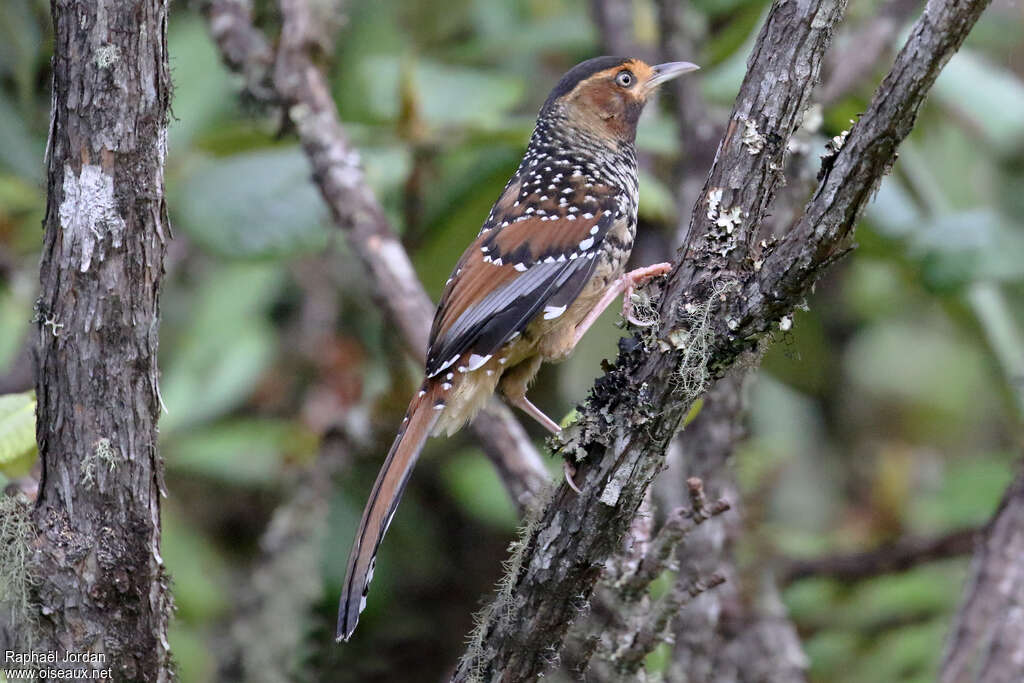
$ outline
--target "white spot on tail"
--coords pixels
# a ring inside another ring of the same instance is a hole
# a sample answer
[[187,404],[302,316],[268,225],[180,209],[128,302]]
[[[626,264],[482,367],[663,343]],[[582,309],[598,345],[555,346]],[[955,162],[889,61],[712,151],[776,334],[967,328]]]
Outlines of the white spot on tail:
[[548,320],[556,318],[560,316],[564,313],[566,309],[565,305],[559,307],[551,306],[545,307],[544,312],[543,319]]
[[581,251],[585,251],[591,247],[594,243],[594,237],[589,237],[579,243],[579,248]]
[[478,369],[488,361],[492,356],[489,354],[485,356],[481,356],[477,354],[472,354],[468,361],[468,369],[471,371]]

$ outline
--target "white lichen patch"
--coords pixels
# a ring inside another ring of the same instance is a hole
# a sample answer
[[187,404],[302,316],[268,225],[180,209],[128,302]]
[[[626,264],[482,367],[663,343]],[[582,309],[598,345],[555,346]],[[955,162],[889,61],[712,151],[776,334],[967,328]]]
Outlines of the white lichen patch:
[[58,322],[55,316],[49,316],[40,322],[43,328],[48,328],[53,336],[57,338],[60,334],[60,330],[64,327],[64,324]]
[[69,164],[64,164],[63,197],[58,213],[63,233],[63,257],[78,259],[80,272],[88,271],[98,247],[109,236],[113,247],[120,247],[125,230],[125,222],[118,212],[114,194],[113,177],[104,172],[101,167],[85,163],[77,176]]
[[623,488],[628,481],[632,473],[631,468],[623,466],[618,468],[613,474],[603,490],[599,499],[601,503],[607,506],[612,507],[616,506]]
[[118,451],[113,448],[110,439],[104,437],[97,440],[92,449],[83,459],[80,466],[83,486],[90,488],[95,482],[97,465],[105,466],[108,472],[113,472],[122,459]]
[[109,68],[120,59],[120,48],[116,45],[103,45],[96,50],[95,59],[96,65],[100,68]]
[[744,131],[741,137],[741,142],[751,156],[755,156],[759,154],[763,151],[766,141],[766,137],[758,131],[756,122],[744,119]]
[[835,155],[842,149],[849,134],[849,130],[843,130],[840,134],[833,137],[826,145],[826,150],[829,155]]
[[723,188],[712,188],[708,193],[707,199],[708,207],[707,218],[713,221],[717,219],[723,195]]
[[716,237],[729,236],[740,226],[744,217],[744,211],[738,206],[727,208],[722,206],[723,188],[714,188],[708,191],[707,199],[708,209],[707,218],[714,222],[715,226],[724,230],[724,233],[712,234]]
[[716,221],[717,226],[724,229],[726,233],[731,235],[735,229],[741,225],[743,217],[743,210],[739,207],[733,207],[729,209],[721,211]]

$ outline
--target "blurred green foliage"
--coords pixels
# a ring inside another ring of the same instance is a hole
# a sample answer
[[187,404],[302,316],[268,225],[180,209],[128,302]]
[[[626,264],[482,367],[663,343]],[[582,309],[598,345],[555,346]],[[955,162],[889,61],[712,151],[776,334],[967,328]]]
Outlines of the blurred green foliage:
[[[275,115],[238,103],[238,80],[221,67],[201,16],[179,3],[170,17],[170,53],[175,86],[166,190],[175,240],[169,245],[161,333],[162,447],[169,474],[163,545],[178,608],[170,637],[183,682],[237,680],[240,672],[225,663],[237,608],[254,589],[288,591],[289,585],[254,587],[249,578],[267,524],[316,456],[322,433],[344,433],[347,456],[325,514],[306,521],[317,529],[298,555],[323,585],[323,596],[311,608],[288,667],[313,680],[436,680],[457,654],[480,596],[491,590],[517,519],[493,471],[466,436],[431,443],[383,550],[374,591],[356,641],[341,649],[328,645],[348,544],[365,495],[417,379],[400,342],[376,305],[361,268],[329,222],[301,151]],[[1013,3],[996,3],[949,66],[858,231],[860,250],[832,271],[770,351],[751,397],[751,434],[735,464],[750,505],[749,540],[739,552],[751,565],[775,555],[810,555],[867,548],[905,534],[937,534],[988,518],[1019,454],[1024,403],[1024,83],[1024,13]],[[371,183],[409,248],[428,291],[435,296],[519,159],[536,110],[562,70],[601,51],[584,0],[460,0],[444,3],[348,2],[330,75],[333,92]],[[8,0],[0,6],[0,376],[8,392],[28,390],[25,378],[45,196],[43,159],[48,117],[49,9],[43,0]],[[811,658],[814,681],[932,681],[966,565],[954,560],[848,586],[816,578],[795,583],[784,594]],[[699,0],[690,11],[695,31],[707,35],[698,78],[714,112],[724,118],[744,71],[747,53],[767,6],[766,0]],[[670,112],[664,107],[645,116],[638,144],[652,164],[640,183],[643,227],[671,239],[677,215],[668,169],[680,156]],[[616,348],[615,312],[605,315],[570,362],[543,371],[534,397],[550,415],[567,415]],[[869,83],[828,108],[816,150],[866,107]],[[24,438],[24,424],[0,403],[0,465]],[[656,10],[647,0],[635,1],[635,39],[651,49],[657,37]],[[275,652],[282,635],[269,628],[245,647]],[[850,24],[869,20],[879,4],[868,0],[852,6]],[[271,669],[245,672],[245,680],[276,680]],[[275,25],[274,8],[259,2],[256,15]]]

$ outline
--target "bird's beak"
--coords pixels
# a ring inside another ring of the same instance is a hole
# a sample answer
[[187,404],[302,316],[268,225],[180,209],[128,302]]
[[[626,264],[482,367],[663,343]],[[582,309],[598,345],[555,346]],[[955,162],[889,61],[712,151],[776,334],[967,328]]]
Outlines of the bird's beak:
[[662,84],[679,76],[699,69],[700,67],[692,63],[686,62],[671,62],[653,66],[651,70],[651,74],[644,84],[646,92],[650,92]]

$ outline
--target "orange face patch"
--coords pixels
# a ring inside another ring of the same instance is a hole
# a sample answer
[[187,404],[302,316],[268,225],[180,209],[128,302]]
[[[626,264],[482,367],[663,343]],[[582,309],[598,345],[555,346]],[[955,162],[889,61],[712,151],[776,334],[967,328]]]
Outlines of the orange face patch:
[[612,68],[602,70],[583,80],[562,98],[569,105],[570,115],[576,119],[577,124],[593,130],[599,134],[615,137],[631,137],[650,91],[645,84],[653,75],[653,69],[642,60],[632,59]]

